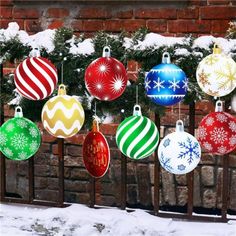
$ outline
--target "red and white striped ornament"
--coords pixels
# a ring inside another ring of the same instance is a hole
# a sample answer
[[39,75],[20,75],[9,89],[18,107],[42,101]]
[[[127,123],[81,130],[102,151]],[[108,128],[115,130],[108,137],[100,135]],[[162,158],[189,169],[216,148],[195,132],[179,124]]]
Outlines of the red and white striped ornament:
[[21,62],[18,66],[15,71],[14,81],[18,92],[24,97],[31,100],[40,100],[44,99],[52,94],[58,82],[57,71],[56,67],[47,59],[42,57],[30,57]]

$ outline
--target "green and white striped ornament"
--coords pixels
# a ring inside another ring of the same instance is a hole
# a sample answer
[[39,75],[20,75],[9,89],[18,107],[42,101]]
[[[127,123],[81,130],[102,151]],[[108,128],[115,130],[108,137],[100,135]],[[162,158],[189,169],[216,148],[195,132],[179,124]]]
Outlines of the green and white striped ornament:
[[141,115],[141,109],[139,105],[134,105],[134,111],[133,116],[126,118],[119,126],[116,133],[116,142],[118,147],[123,154],[132,159],[142,159],[147,157],[151,155],[155,150],[158,144],[159,140],[159,134],[158,130],[153,121],[146,117]]

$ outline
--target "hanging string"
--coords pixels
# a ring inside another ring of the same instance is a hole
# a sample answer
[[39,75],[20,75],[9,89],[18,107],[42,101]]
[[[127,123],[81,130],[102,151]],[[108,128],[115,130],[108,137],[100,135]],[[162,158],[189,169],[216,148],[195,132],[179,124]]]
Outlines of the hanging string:
[[138,85],[136,85],[136,104],[138,104]]
[[96,110],[96,102],[95,100],[94,111],[94,116],[97,117]]
[[178,108],[178,117],[179,115],[178,119],[180,120],[181,118],[181,103],[179,101]]
[[64,69],[64,64],[62,60],[61,67],[61,84],[64,84],[64,79],[63,75]]

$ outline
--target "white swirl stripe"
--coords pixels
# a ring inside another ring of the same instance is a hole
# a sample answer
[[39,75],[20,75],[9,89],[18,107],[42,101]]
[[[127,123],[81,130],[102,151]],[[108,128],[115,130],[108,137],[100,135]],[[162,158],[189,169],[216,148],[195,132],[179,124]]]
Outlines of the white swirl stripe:
[[135,117],[134,117],[131,119],[126,123],[125,122],[125,126],[124,124],[120,129],[119,128],[116,134],[116,137],[118,137],[123,130],[131,123],[137,118]]
[[57,83],[58,80],[56,71],[47,63],[40,58],[38,56],[37,60],[41,62],[43,64],[54,74],[56,81]]

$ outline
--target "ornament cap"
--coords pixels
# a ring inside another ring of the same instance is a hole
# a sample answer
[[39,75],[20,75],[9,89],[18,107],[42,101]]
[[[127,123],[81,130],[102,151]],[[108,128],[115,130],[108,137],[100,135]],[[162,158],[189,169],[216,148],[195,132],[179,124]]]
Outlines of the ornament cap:
[[219,100],[216,102],[215,108],[215,112],[223,112],[223,102]]
[[60,84],[59,87],[58,91],[58,95],[66,95],[66,86],[64,84]]
[[220,54],[222,50],[221,49],[218,44],[215,43],[213,47],[213,54]]
[[32,57],[40,57],[40,52],[38,48],[34,48],[30,51],[29,56]]
[[92,130],[94,132],[99,132],[99,127],[98,122],[95,118],[93,121]]
[[133,109],[133,116],[142,116],[141,108],[140,105],[138,105],[136,104]]
[[164,52],[162,56],[162,63],[169,64],[171,63],[170,56],[171,55],[167,52]]
[[111,52],[109,47],[107,46],[106,45],[103,49],[103,53],[102,56],[105,57],[110,57]]
[[182,120],[177,120],[176,125],[176,132],[184,132],[184,125]]
[[23,117],[23,112],[21,107],[19,106],[18,105],[15,109],[15,112],[14,117],[21,117],[19,118]]

